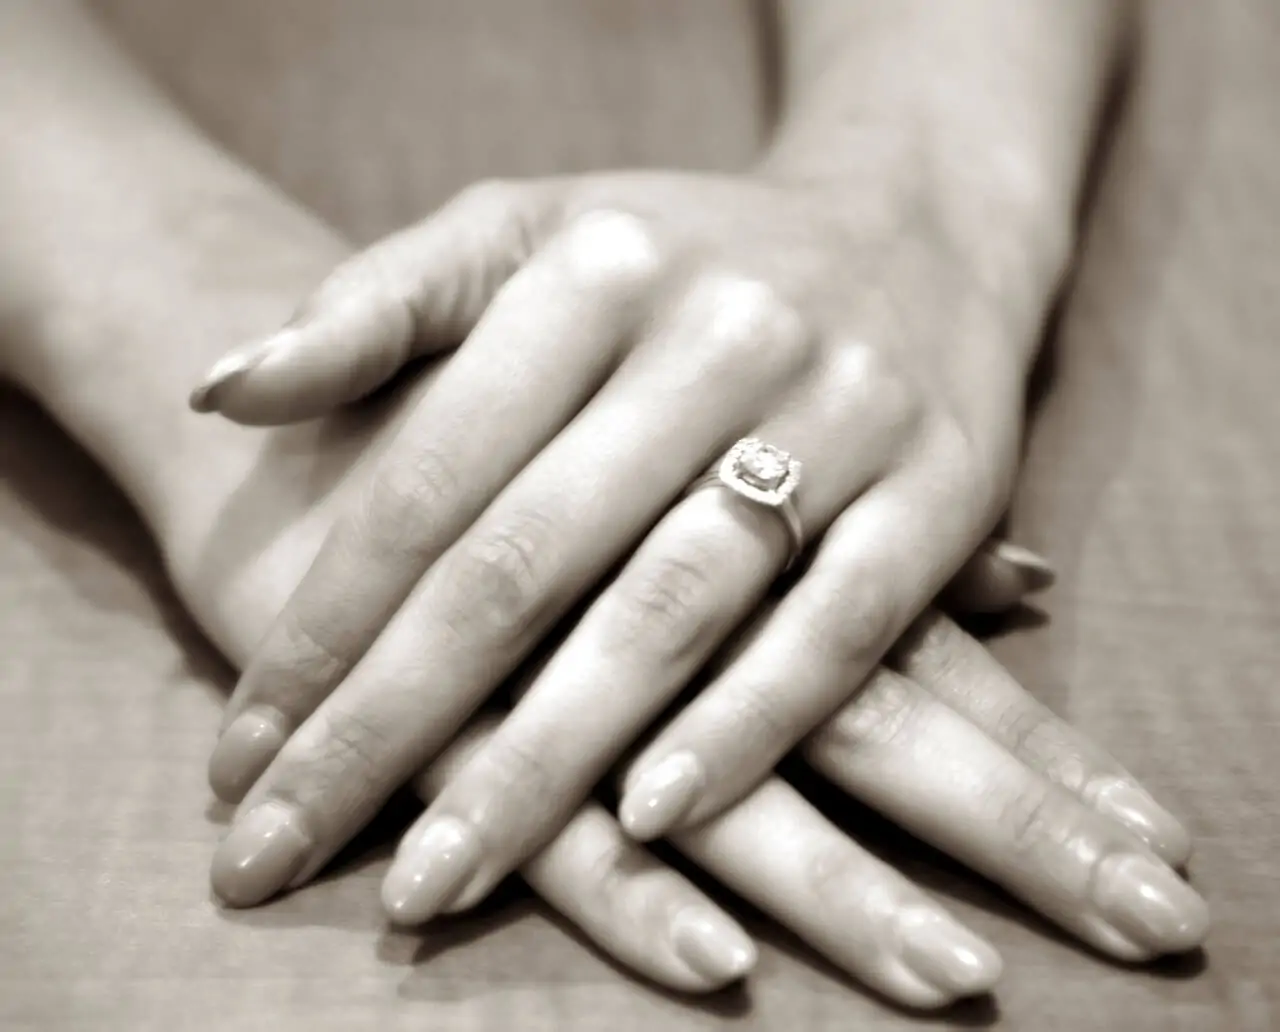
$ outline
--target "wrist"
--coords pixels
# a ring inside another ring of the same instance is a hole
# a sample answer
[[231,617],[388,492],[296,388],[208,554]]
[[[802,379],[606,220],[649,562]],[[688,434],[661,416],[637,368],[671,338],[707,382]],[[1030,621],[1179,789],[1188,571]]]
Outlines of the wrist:
[[958,264],[980,289],[990,291],[1033,335],[1066,271],[1073,247],[1080,186],[1100,107],[1125,40],[1128,4],[1108,0],[1083,0],[1065,5],[1047,0],[977,0],[961,5],[940,5],[924,0],[782,0],[778,6],[782,59],[782,119],[760,166],[764,173],[820,190],[848,205],[876,205],[929,220],[954,247]]
[[889,241],[907,234],[919,235],[953,271],[967,279],[969,289],[986,297],[1005,331],[1004,342],[1028,372],[1035,354],[1045,316],[1069,269],[1076,236],[1073,192],[1037,169],[1033,160],[1008,152],[1001,154],[917,128],[845,125],[836,130],[792,123],[784,125],[755,167],[756,175],[819,199],[835,218]]
[[62,275],[45,275],[11,323],[11,375],[106,469],[129,496],[167,554],[175,540],[190,534],[192,519],[226,499],[247,474],[263,443],[264,433],[189,411],[186,396],[208,367],[230,348],[277,329],[304,295],[345,255],[346,248],[320,223],[265,192],[259,197],[240,196],[234,203],[189,204],[179,229],[124,237],[102,257],[119,252],[121,261],[82,262]]

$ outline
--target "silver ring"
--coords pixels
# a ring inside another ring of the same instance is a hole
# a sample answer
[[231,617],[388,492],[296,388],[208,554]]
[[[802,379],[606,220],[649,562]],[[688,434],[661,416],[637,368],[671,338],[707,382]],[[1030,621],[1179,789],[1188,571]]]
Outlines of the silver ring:
[[800,480],[802,464],[788,453],[757,438],[748,437],[740,440],[728,451],[717,466],[694,482],[686,492],[686,496],[704,488],[718,486],[727,488],[740,497],[778,514],[788,532],[791,548],[787,563],[789,569],[804,549],[804,531],[793,497]]

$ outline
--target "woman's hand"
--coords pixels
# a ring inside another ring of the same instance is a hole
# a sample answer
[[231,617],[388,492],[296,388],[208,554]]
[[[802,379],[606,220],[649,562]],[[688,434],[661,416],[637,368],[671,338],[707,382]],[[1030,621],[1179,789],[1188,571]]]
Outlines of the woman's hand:
[[442,867],[426,850],[407,852],[396,876],[423,886],[404,916],[469,906],[557,829],[603,775],[750,614],[791,557],[792,545],[778,513],[720,489],[680,496],[736,439],[755,436],[804,462],[794,505],[815,557],[749,648],[719,673],[669,729],[621,806],[634,832],[646,838],[704,822],[758,784],[781,758],[842,703],[984,538],[1006,501],[1019,439],[1023,386],[1041,306],[1014,265],[981,261],[931,186],[933,171],[910,163],[853,202],[763,178],[637,173],[474,188],[422,225],[387,239],[340,266],[277,337],[221,363],[193,401],[249,423],[301,419],[370,393],[415,356],[435,354],[465,338],[399,430],[242,677],[213,764],[216,789],[234,799],[266,769],[247,801],[293,823],[309,845],[290,881],[313,874],[424,761],[434,756],[552,626],[604,579],[607,583],[498,734],[447,787],[426,816],[471,841],[467,871]]
[[[940,616],[930,616],[895,651],[896,672],[885,668],[803,748],[807,760],[838,785],[975,867],[1112,956],[1135,960],[1188,946],[1204,934],[1203,904],[1143,848],[1145,793],[1111,760],[1025,694],[979,645]],[[773,776],[725,814],[674,837],[676,847],[712,876],[785,925],[843,970],[905,1005],[931,1007],[990,988],[1001,968],[998,957],[931,899],[850,840],[785,783]],[[244,659],[296,585],[394,427],[397,416],[382,407],[271,435],[252,472],[224,499],[211,495],[208,478],[189,478],[171,486],[174,535],[164,542],[177,584],[203,626],[232,659]],[[755,949],[733,918],[628,836],[600,805],[588,801],[520,872],[535,890],[621,963],[661,984],[686,992],[711,990],[748,972]],[[1024,551],[997,544],[974,555],[947,593],[961,609],[1001,610],[1045,582],[1044,564]],[[474,723],[413,781],[423,799],[433,798],[500,727],[496,713]],[[1158,873],[1147,886],[1131,877],[1131,868],[1144,863]],[[1136,811],[1114,806],[1126,798],[1140,801]]]

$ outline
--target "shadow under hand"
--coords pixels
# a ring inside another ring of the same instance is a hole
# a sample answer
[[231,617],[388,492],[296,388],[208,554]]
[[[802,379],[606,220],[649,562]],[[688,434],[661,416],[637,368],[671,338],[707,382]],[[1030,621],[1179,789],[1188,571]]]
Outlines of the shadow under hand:
[[[70,439],[33,401],[8,385],[0,384],[0,482],[39,519],[6,521],[6,530],[26,535],[28,527],[49,538],[51,545],[33,542],[90,604],[97,610],[127,610],[145,621],[158,620],[182,653],[187,673],[203,684],[229,685],[233,680],[232,669],[198,629],[171,586],[157,547],[132,505],[89,456]],[[65,542],[75,542],[108,559],[111,564],[128,575],[128,583],[103,583],[93,567],[77,561]]]

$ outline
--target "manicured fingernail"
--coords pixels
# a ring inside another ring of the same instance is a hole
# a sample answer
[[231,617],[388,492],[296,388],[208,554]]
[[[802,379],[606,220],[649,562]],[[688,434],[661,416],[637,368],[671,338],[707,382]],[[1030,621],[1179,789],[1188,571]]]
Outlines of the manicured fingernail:
[[226,395],[235,389],[245,376],[268,361],[278,361],[287,356],[299,340],[299,331],[292,327],[286,327],[265,340],[230,353],[216,363],[199,386],[189,396],[189,407],[198,412],[210,412],[219,408]]
[[1057,580],[1057,571],[1045,558],[1025,548],[1005,541],[996,543],[995,550],[997,557],[1017,567],[1022,576],[1028,592],[1038,592],[1048,588]]
[[383,882],[382,897],[385,908],[393,920],[402,924],[418,924],[436,915],[471,881],[481,861],[481,843],[470,825],[456,818],[445,817],[432,820],[412,838],[406,838]]
[[938,989],[956,998],[981,994],[990,991],[998,980],[1002,971],[1002,959],[993,947],[947,915],[924,907],[910,907],[899,916],[902,959],[921,979]]
[[630,790],[626,792],[619,808],[619,819],[628,834],[640,841],[655,838],[675,827],[694,806],[704,778],[702,764],[696,755],[689,751],[681,751],[670,755],[641,775]]
[[276,710],[266,707],[251,707],[238,715],[222,734],[210,757],[208,771],[209,784],[220,800],[237,804],[267,768],[286,742],[288,732],[282,716]]
[[1156,859],[1135,853],[1114,855],[1103,860],[1097,871],[1093,894],[1095,903],[1104,917],[1124,936],[1148,948],[1156,955],[1186,951],[1201,943],[1208,930],[1209,916],[1205,901],[1170,869]]
[[1165,862],[1175,866],[1186,863],[1191,851],[1190,836],[1185,827],[1138,785],[1123,778],[1107,778],[1088,794],[1096,810],[1126,826],[1145,842]]
[[707,906],[692,905],[680,910],[673,920],[671,931],[673,946],[678,956],[694,971],[714,985],[724,985],[744,977],[754,967],[757,957],[755,944],[740,927],[726,916]]
[[228,353],[210,369],[201,383],[193,390],[188,399],[189,407],[196,412],[205,413],[215,411],[218,407],[220,398],[250,371],[258,365],[265,356],[270,340]]
[[247,907],[261,903],[283,889],[302,869],[314,847],[299,816],[290,806],[278,801],[269,801],[259,805],[238,819],[215,852],[211,875],[213,889],[222,902],[233,907]]

